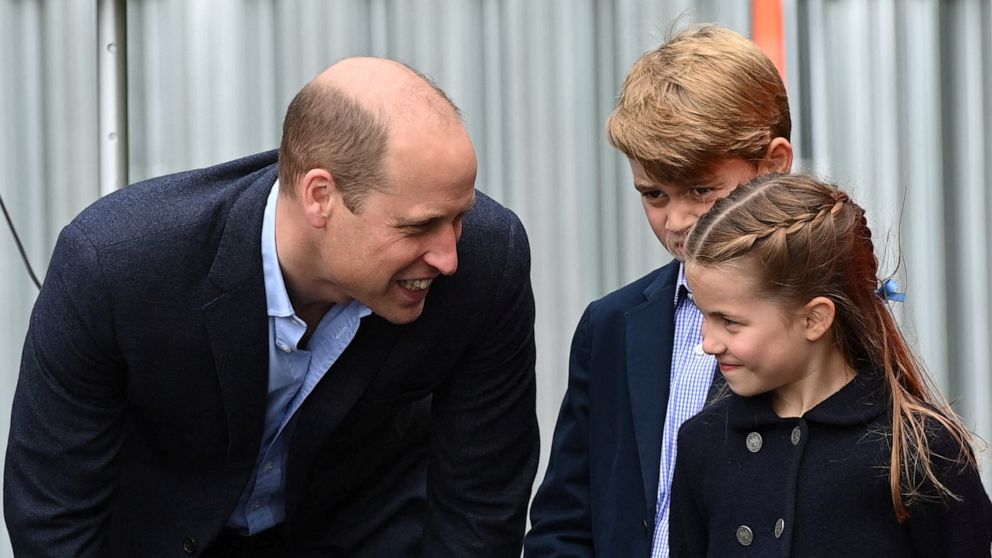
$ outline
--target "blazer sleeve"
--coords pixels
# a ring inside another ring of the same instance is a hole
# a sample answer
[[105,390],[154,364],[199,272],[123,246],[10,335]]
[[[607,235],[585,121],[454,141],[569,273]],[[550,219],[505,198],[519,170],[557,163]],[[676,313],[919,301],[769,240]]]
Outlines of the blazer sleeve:
[[907,521],[907,532],[912,541],[916,556],[925,557],[951,556],[965,558],[988,558],[992,553],[992,504],[975,467],[956,461],[960,448],[943,428],[935,428],[930,451],[936,454],[931,462],[938,479],[958,497],[944,501],[925,501],[910,506],[910,517]]
[[507,247],[505,262],[491,284],[475,286],[494,290],[478,339],[466,353],[453,376],[434,393],[431,424],[431,457],[428,472],[428,509],[424,532],[422,556],[518,556],[521,549],[528,503],[538,462],[539,438],[536,411],[534,318],[535,310],[531,285],[529,248],[523,226],[511,215],[500,243]]
[[589,415],[590,328],[588,307],[580,320],[573,338],[570,355],[568,385],[555,428],[547,471],[531,507],[531,528],[525,540],[525,557],[581,557],[594,555],[590,508]]
[[117,487],[117,458],[120,446],[124,388],[123,368],[114,340],[110,292],[105,286],[97,253],[78,228],[70,224],[59,237],[42,290],[35,304],[24,346],[20,372],[14,397],[4,476],[4,514],[15,556],[109,556],[107,533],[111,505]]
[[685,424],[680,430],[677,443],[678,447],[671,491],[671,503],[669,521],[669,553],[674,558],[707,557],[708,537],[705,518],[701,510],[697,499],[699,480],[692,473],[701,469],[691,457],[694,449],[704,443],[698,439],[692,441],[693,433],[687,433]]

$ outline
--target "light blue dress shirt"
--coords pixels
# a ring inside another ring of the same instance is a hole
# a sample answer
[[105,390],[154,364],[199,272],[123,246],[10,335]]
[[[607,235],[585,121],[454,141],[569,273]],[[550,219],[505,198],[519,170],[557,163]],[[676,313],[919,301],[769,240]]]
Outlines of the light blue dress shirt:
[[681,263],[676,287],[675,306],[675,332],[672,362],[670,373],[670,388],[665,420],[661,455],[655,525],[651,558],[669,558],[669,533],[670,491],[675,466],[678,431],[684,421],[698,413],[703,407],[716,370],[716,361],[714,357],[703,352],[701,328],[703,317],[693,301],[685,277],[685,266]]
[[289,421],[318,382],[344,351],[357,333],[361,319],[371,313],[370,309],[355,300],[346,305],[334,305],[321,320],[304,350],[297,347],[307,328],[305,322],[295,314],[287,292],[276,252],[275,233],[275,212],[279,197],[279,183],[277,179],[270,192],[265,209],[262,231],[261,247],[267,306],[269,342],[269,383],[263,436],[255,472],[247,484],[227,525],[246,534],[255,534],[281,523],[285,517],[284,473],[287,456],[288,439],[283,431]]

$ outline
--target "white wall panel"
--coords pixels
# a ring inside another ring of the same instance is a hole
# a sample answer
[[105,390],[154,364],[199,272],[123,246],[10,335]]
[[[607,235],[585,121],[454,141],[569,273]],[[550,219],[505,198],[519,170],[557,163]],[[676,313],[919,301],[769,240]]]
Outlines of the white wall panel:
[[[799,118],[811,127],[799,147],[811,169],[850,188],[866,208],[883,274],[898,269],[908,291],[908,302],[895,308],[908,336],[929,367],[937,383],[972,428],[987,441],[992,437],[992,384],[990,377],[990,302],[988,293],[990,200],[987,192],[991,177],[989,161],[992,87],[990,55],[992,6],[986,0],[798,0],[796,49],[810,52],[800,60],[808,88],[800,92],[808,102]],[[982,452],[986,485],[992,484],[992,461],[987,450]]]
[[[948,297],[949,327],[949,395],[960,400],[959,409],[987,440],[992,440],[992,380],[989,364],[992,354],[990,350],[989,247],[989,186],[992,181],[985,163],[986,143],[992,140],[987,124],[990,91],[988,78],[982,75],[988,53],[982,49],[990,30],[986,25],[989,3],[958,1],[945,6],[943,31],[946,48],[942,50],[948,88],[942,108],[948,120],[943,127],[946,164],[944,190],[948,197],[946,226],[948,253],[947,263],[952,296]],[[986,451],[986,465],[992,467],[992,461]],[[986,481],[992,478],[986,469]]]
[[[566,379],[568,344],[579,316],[587,302],[669,261],[648,228],[626,164],[608,144],[602,130],[627,70],[639,54],[663,41],[673,21],[718,21],[746,33],[750,26],[750,2],[732,0],[172,0],[128,1],[130,175],[132,181],[221,161],[277,146],[284,107],[303,83],[339,57],[363,54],[384,55],[408,62],[434,78],[462,108],[480,157],[479,187],[518,212],[527,227],[532,244],[534,285],[538,307],[538,380],[543,464]],[[785,0],[788,77],[799,165],[852,188],[866,207],[888,270],[902,257],[910,300],[898,311],[942,387],[986,439],[992,439],[992,385],[990,381],[989,220],[992,205],[986,192],[992,173],[992,9],[985,0]],[[0,0],[0,190],[41,274],[60,228],[97,196],[96,3],[73,0]],[[6,230],[0,231],[0,305],[0,441],[5,446],[10,404],[28,314],[35,295]],[[0,525],[0,556],[6,555],[4,531]]]

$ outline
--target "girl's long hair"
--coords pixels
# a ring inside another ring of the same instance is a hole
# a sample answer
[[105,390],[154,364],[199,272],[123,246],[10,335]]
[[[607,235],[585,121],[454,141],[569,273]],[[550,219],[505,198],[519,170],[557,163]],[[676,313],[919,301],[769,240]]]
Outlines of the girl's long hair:
[[[759,294],[799,308],[818,295],[832,299],[837,309],[832,331],[834,341],[852,369],[881,371],[890,395],[892,419],[891,456],[889,467],[890,488],[895,512],[900,523],[910,516],[908,508],[916,500],[958,498],[941,482],[934,470],[935,459],[956,461],[963,467],[978,467],[971,447],[972,435],[936,388],[901,333],[886,301],[879,294],[878,264],[864,210],[835,186],[807,175],[767,175],[754,180],[718,202],[697,223],[686,241],[686,260],[706,266],[747,259],[757,264]],[[927,433],[936,427],[945,429],[961,449],[958,455],[943,456],[931,451]]]

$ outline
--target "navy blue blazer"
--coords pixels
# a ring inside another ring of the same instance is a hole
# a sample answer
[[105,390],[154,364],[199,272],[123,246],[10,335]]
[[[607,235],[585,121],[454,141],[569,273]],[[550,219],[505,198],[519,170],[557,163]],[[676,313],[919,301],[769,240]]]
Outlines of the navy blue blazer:
[[600,556],[631,558],[650,555],[659,473],[662,437],[668,396],[674,333],[674,301],[679,262],[675,261],[587,306],[573,338],[569,369],[569,381],[555,431],[546,476],[531,506],[531,529],[525,541],[525,557]]
[[[275,151],[221,165],[146,181],[96,201],[62,231],[31,319],[15,394],[4,481],[4,511],[15,553],[25,556],[164,557],[199,555],[222,530],[255,467],[263,429],[268,372],[267,315],[259,245],[264,205],[278,171]],[[529,278],[529,248],[523,227],[512,213],[480,193],[475,209],[465,219],[457,274],[436,279],[419,321],[395,326],[374,315],[364,318],[355,339],[293,417],[286,467],[286,531],[293,547],[290,556],[518,556],[538,452],[534,386],[533,298]]]

